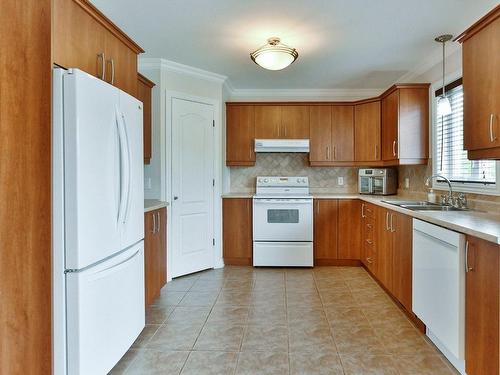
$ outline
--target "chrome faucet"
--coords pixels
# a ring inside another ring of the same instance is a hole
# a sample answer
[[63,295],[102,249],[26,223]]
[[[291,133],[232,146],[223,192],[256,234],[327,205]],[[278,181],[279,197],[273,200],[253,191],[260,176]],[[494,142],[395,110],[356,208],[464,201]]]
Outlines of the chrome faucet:
[[430,181],[434,178],[440,178],[444,180],[445,180],[448,185],[449,189],[448,195],[446,195],[443,203],[449,205],[453,205],[453,193],[452,186],[450,180],[443,176],[438,174],[434,174],[427,178],[425,182],[425,186],[430,187]]

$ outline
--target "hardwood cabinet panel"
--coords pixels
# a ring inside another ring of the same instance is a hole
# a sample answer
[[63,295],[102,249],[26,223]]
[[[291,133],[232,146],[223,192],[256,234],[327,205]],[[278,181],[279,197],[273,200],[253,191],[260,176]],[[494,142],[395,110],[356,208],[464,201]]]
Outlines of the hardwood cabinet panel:
[[255,105],[255,138],[260,139],[277,139],[281,137],[281,113],[282,107],[278,105]]
[[105,54],[105,38],[107,30],[93,18],[81,7],[71,0],[53,0],[53,55],[54,63],[66,68],[74,67],[85,71],[90,74],[100,78],[102,76],[105,62],[100,54]]
[[144,164],[149,164],[152,156],[152,88],[156,85],[141,74],[138,74],[137,91],[137,99],[143,102],[143,152]]
[[398,159],[398,139],[399,117],[399,90],[395,90],[390,94],[384,98],[383,98],[381,103],[382,109],[382,160],[386,161]]
[[375,241],[376,209],[374,205],[362,201],[361,206],[361,260],[364,265],[373,273],[375,273],[376,259],[376,254],[375,249],[376,243]]
[[2,181],[0,185],[0,243],[0,374],[11,375],[17,374],[44,375],[53,373],[52,348],[52,248],[51,149],[52,131],[51,112],[52,108],[51,89],[52,85],[51,32],[52,2],[48,0],[27,1],[11,0],[1,0],[0,31],[2,46],[0,77],[0,174]]
[[281,133],[281,138],[292,139],[309,139],[309,128],[310,124],[309,111],[309,106],[300,105],[302,106],[286,105],[288,106],[282,106],[281,111],[281,122],[282,126]]
[[106,33],[105,38],[106,70],[106,81],[126,92],[134,96],[137,96],[137,54],[129,48],[111,33]]
[[225,265],[252,265],[253,242],[252,235],[252,199],[231,199],[227,198],[223,200],[223,256]]
[[358,260],[361,259],[361,201],[357,200],[338,200],[338,259],[354,259]]
[[314,265],[328,265],[329,261],[338,259],[337,246],[338,210],[338,200],[334,199],[318,199],[314,201]]
[[466,346],[465,354],[466,360],[466,372],[470,375],[499,374],[499,323],[500,267],[499,263],[500,255],[500,247],[496,244],[473,237],[468,236],[468,252],[467,263],[469,270],[466,274],[466,330],[465,334]]
[[253,165],[255,162],[254,142],[255,136],[255,115],[254,106],[242,105],[244,106],[232,105],[226,107],[226,165]]
[[380,161],[381,159],[380,147],[381,131],[381,110],[380,101],[371,102],[357,105],[355,107],[354,125],[355,127],[355,161],[367,162],[370,161]]
[[310,147],[309,160],[312,161],[326,162],[331,160],[332,156],[332,107],[327,105],[323,106],[310,106]]
[[354,161],[354,106],[349,105],[347,106],[331,106],[332,136],[333,154],[332,156],[334,161]]
[[486,157],[500,158],[500,150],[493,150],[500,146],[500,77],[498,73],[500,69],[500,7],[496,7],[489,15],[485,16],[484,23],[489,22],[486,26],[478,22],[477,29],[472,35],[463,41],[462,51],[464,99],[464,148],[468,150],[474,150],[493,149],[480,155],[484,158]]
[[393,256],[392,238],[393,239],[390,225],[391,215],[391,211],[377,206],[376,223],[376,252],[377,266],[375,269],[375,274],[381,283],[390,291],[392,290],[392,278]]
[[391,217],[393,231],[392,236],[392,274],[393,282],[391,292],[405,308],[408,312],[412,312],[412,237],[413,233],[412,226],[412,217],[391,211],[392,219]]
[[166,224],[167,220],[166,213],[166,207],[145,213],[145,233],[144,246],[145,250],[144,259],[145,301],[146,306],[150,305],[160,295],[161,289],[165,284],[167,279],[166,269],[167,265],[166,244]]

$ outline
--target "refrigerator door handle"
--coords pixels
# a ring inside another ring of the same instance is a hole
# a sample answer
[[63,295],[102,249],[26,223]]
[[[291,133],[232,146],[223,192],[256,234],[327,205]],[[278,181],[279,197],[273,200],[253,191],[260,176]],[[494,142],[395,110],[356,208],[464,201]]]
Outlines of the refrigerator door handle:
[[108,267],[97,272],[96,271],[96,275],[99,274],[99,275],[106,274],[113,271],[113,270],[126,263],[136,256],[141,250],[142,249],[138,249],[138,250],[128,257],[126,259],[122,260],[118,263],[111,265]]
[[122,124],[125,141],[126,151],[126,184],[125,182],[126,190],[126,197],[124,203],[124,207],[123,224],[127,221],[130,202],[131,178],[131,163],[130,146],[126,123],[124,114],[121,113]]
[[126,168],[124,167],[125,161],[124,155],[126,155],[125,137],[122,119],[121,118],[121,113],[116,108],[116,117],[118,128],[120,151],[120,201],[118,215],[118,222],[120,223],[124,221],[125,206],[126,202],[124,189],[126,185],[126,174],[125,172]]

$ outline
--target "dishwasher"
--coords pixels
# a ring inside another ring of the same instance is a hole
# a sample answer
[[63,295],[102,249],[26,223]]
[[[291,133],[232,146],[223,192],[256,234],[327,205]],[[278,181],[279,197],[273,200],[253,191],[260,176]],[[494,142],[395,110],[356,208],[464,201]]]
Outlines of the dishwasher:
[[461,374],[465,374],[465,251],[466,240],[464,235],[417,219],[413,219],[413,245],[412,304],[413,312],[426,324],[426,334],[429,338],[442,352]]

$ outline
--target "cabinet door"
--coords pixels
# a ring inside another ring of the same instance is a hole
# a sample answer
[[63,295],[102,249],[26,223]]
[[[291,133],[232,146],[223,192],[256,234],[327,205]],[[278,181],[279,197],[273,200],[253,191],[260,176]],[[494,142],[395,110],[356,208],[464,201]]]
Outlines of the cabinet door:
[[392,229],[392,254],[393,258],[392,267],[392,271],[393,283],[391,292],[408,311],[412,311],[412,226],[412,217],[392,211],[391,215]]
[[334,161],[354,161],[354,106],[332,106],[332,121],[332,135],[333,153],[332,157]]
[[355,161],[379,161],[381,157],[380,148],[381,128],[380,101],[373,102],[357,105],[355,107]]
[[314,265],[328,265],[331,260],[338,259],[337,246],[338,206],[338,200],[332,199],[318,199],[314,201]]
[[500,45],[498,37],[500,33],[500,17],[463,42],[463,76],[464,98],[464,147],[468,150],[475,150],[491,148],[500,146],[500,77],[498,73],[500,69]]
[[377,265],[375,269],[375,274],[379,280],[388,290],[392,290],[392,268],[393,264],[392,249],[392,235],[390,227],[391,211],[378,207],[377,206],[376,213],[377,211],[376,220],[376,243]]
[[309,106],[295,106],[291,105],[289,106],[282,106],[282,124],[281,137],[288,139],[308,139],[309,137],[310,118],[309,115]]
[[310,147],[309,160],[313,162],[326,162],[331,160],[332,154],[332,112],[330,106],[310,106]]
[[398,158],[398,131],[399,109],[399,90],[396,90],[383,99],[381,104],[382,108],[382,160],[386,161],[395,160]]
[[225,265],[252,265],[253,240],[252,237],[252,199],[223,199],[223,200],[223,256]]
[[226,117],[226,165],[253,165],[255,162],[254,141],[255,137],[255,119],[254,106],[238,105],[227,106]]
[[145,291],[145,302],[146,306],[150,305],[156,297],[156,286],[158,277],[155,271],[156,255],[156,235],[154,232],[156,225],[156,214],[154,211],[145,213],[145,226],[144,224],[145,231],[144,248],[145,246],[144,263]]
[[375,240],[375,222],[376,224],[375,210],[374,206],[363,202],[361,205],[361,218],[362,216],[361,225],[362,226],[361,233],[361,260],[366,267],[374,274],[376,263]]
[[93,18],[75,2],[70,0],[54,0],[53,9],[53,57],[54,63],[65,68],[78,68],[90,74],[100,78],[103,73],[103,67],[105,62],[99,54],[105,54],[105,36],[108,31]]
[[338,200],[338,259],[361,259],[361,205],[360,201],[356,199],[357,200]]
[[500,293],[499,282],[500,278],[499,267],[500,247],[496,244],[472,237],[468,237],[467,265],[469,270],[466,274],[466,330],[465,334],[466,348],[465,352],[466,362],[466,371],[468,375],[499,374],[499,298]]
[[162,208],[157,211],[157,220],[158,218],[157,227],[158,227],[156,244],[158,248],[157,251],[157,293],[159,294],[161,290],[166,283],[167,277],[167,247],[166,249],[167,241],[167,215],[166,208]]
[[115,36],[108,32],[105,36],[106,69],[106,81],[110,83],[133,96],[137,96],[137,54],[129,48]]
[[143,102],[143,152],[144,164],[149,164],[152,156],[152,88],[154,84],[146,78],[140,74],[138,74],[137,93],[137,98]]
[[260,139],[277,139],[281,137],[281,106],[273,105],[255,105],[255,138]]

